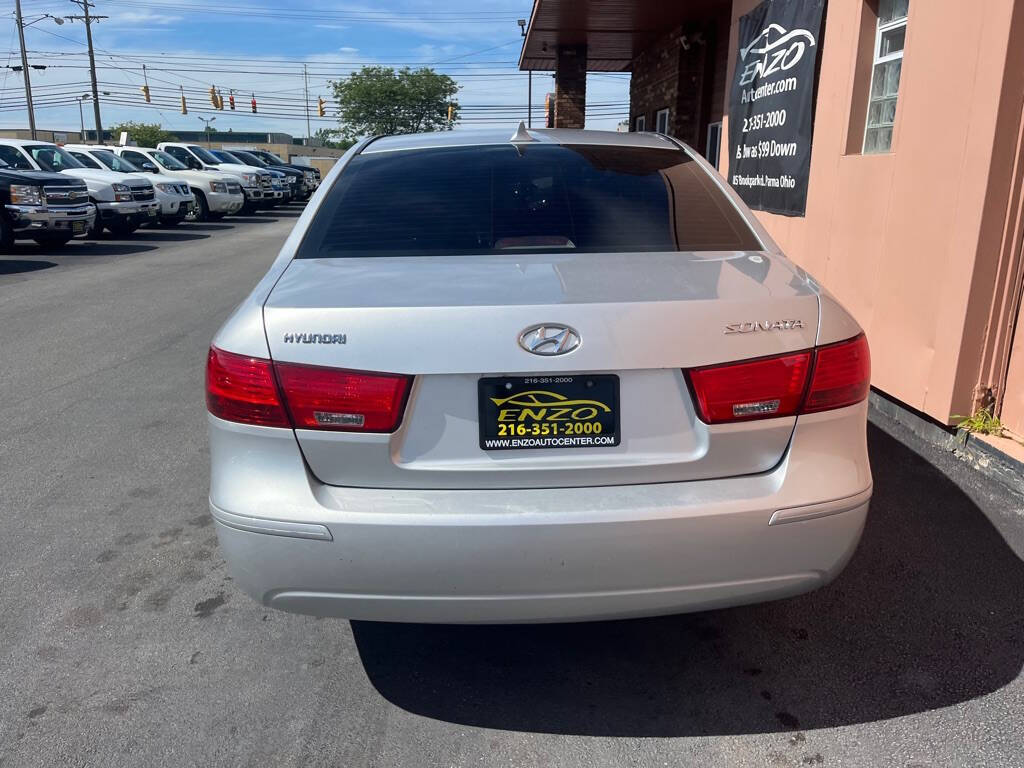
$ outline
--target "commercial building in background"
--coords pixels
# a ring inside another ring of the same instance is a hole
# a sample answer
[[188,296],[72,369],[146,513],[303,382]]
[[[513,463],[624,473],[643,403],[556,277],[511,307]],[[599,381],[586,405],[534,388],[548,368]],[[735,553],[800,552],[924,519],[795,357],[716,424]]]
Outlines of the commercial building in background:
[[583,127],[587,71],[631,72],[630,130],[660,131],[685,141],[705,155],[739,191],[788,255],[832,290],[867,330],[872,347],[874,387],[945,424],[980,407],[991,407],[1009,429],[1024,435],[1024,323],[1021,318],[1024,232],[1024,2],[988,0],[981,6],[956,0],[660,0],[535,0],[520,60],[520,68],[555,71],[554,124],[559,127]]

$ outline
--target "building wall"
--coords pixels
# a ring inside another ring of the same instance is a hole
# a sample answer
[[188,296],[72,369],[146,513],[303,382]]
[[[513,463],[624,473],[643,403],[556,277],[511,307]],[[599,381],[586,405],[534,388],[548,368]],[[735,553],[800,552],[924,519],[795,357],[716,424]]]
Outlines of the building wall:
[[[863,106],[853,96],[864,12],[872,12],[865,0],[830,0],[821,55],[807,211],[804,218],[757,214],[786,253],[830,288],[866,328],[872,347],[873,385],[945,423],[973,408],[989,332],[992,299],[999,280],[1000,239],[1010,203],[1012,138],[1020,120],[1021,67],[1008,67],[1008,54],[1015,63],[1023,39],[1014,0],[988,0],[981,6],[956,0],[911,0],[892,152],[880,155],[859,155],[861,131]],[[733,0],[727,78],[730,82],[736,55],[739,17],[757,5],[758,0]],[[721,169],[728,169],[728,142],[722,144]]]

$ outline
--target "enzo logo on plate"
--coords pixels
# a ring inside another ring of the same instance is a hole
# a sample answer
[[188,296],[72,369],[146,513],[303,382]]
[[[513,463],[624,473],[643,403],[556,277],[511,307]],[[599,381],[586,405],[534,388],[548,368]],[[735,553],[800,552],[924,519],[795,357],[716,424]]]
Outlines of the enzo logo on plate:
[[586,399],[570,399],[557,393],[540,390],[534,390],[521,393],[505,398],[490,398],[499,409],[497,419],[499,423],[531,420],[539,422],[582,421],[594,421],[600,412],[611,413],[611,408],[603,402]]

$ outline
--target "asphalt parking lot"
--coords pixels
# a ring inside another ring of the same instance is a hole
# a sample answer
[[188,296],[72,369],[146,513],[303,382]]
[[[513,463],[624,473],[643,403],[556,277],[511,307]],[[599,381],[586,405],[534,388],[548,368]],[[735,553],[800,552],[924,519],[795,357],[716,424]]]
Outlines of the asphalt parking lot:
[[559,626],[461,627],[390,625],[322,620],[268,611],[235,590],[222,562],[206,505],[208,471],[202,383],[206,349],[216,328],[268,267],[300,211],[293,207],[240,219],[137,233],[132,239],[75,243],[53,254],[26,244],[0,262],[0,766],[589,766],[979,766],[1024,767],[1024,503],[991,493],[953,459],[921,447],[932,464],[876,425],[869,428],[876,494],[862,545],[838,582],[816,593],[770,604],[652,620]]

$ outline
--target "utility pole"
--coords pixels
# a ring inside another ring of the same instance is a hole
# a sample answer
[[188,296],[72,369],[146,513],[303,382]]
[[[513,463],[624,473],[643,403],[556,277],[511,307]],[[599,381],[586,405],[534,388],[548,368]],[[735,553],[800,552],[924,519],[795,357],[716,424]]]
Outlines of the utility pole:
[[96,131],[96,144],[103,144],[99,96],[91,28],[91,24],[110,17],[106,16],[90,16],[89,9],[94,5],[87,0],[69,0],[83,9],[83,16],[66,16],[65,18],[71,21],[79,20],[85,22],[90,70],[91,84]]
[[310,143],[311,135],[309,105],[308,80],[307,66],[304,62],[303,67],[304,80],[305,98],[305,105],[307,128],[307,145]]
[[28,114],[31,139],[35,140],[37,136],[28,62],[24,33],[24,24],[20,0],[15,0],[16,20],[20,43],[21,56]]

